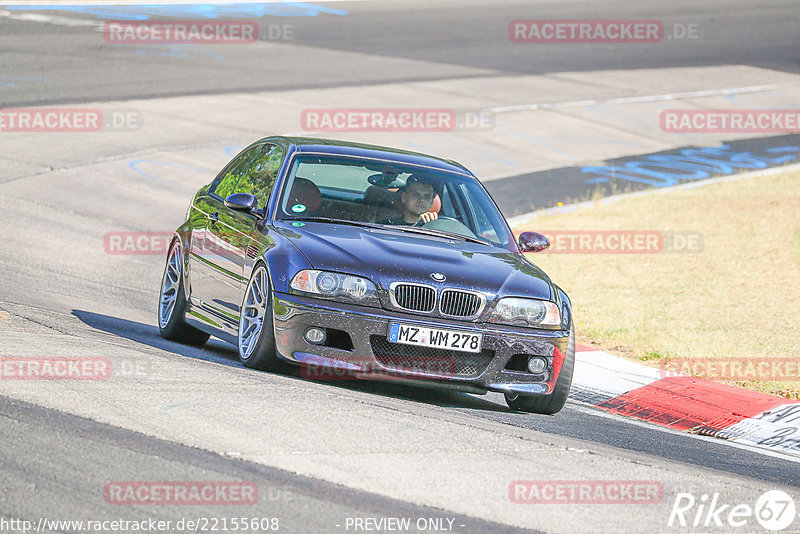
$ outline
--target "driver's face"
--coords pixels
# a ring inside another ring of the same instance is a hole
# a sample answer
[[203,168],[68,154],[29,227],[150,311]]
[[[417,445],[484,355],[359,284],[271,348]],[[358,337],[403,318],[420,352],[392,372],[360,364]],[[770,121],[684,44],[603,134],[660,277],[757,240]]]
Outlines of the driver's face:
[[406,211],[416,216],[426,213],[431,208],[435,194],[433,188],[430,184],[426,184],[415,182],[408,186],[402,194],[401,199]]

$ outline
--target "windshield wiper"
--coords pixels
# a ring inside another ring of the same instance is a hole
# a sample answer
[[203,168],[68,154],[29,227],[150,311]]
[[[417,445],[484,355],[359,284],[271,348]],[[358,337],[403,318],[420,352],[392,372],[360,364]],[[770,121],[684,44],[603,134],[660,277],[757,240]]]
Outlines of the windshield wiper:
[[411,226],[397,225],[381,225],[384,227],[422,234],[433,235],[450,239],[455,238],[479,244],[489,245],[492,243],[487,240],[475,237],[471,237],[444,231]]
[[288,221],[318,222],[336,224],[341,224],[361,227],[374,228],[383,228],[384,225],[377,224],[366,222],[357,221],[325,217],[293,217],[289,219],[281,219]]
[[293,217],[289,219],[282,219],[289,221],[318,222],[334,224],[340,224],[377,229],[391,229],[426,235],[434,235],[440,237],[451,239],[455,238],[475,243],[487,245],[491,245],[491,242],[477,237],[471,237],[439,230],[429,229],[418,227],[388,224],[381,224],[326,217]]

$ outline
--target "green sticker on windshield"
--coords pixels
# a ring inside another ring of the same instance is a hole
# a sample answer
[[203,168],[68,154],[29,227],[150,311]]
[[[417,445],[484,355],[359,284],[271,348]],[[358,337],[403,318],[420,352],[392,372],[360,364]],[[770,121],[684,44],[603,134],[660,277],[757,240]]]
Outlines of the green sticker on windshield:
[[294,222],[293,221],[292,226],[297,227],[301,227],[305,225],[305,223],[301,222]]
[[296,204],[291,207],[292,211],[296,213],[301,213],[305,211],[306,210],[306,206],[302,204]]

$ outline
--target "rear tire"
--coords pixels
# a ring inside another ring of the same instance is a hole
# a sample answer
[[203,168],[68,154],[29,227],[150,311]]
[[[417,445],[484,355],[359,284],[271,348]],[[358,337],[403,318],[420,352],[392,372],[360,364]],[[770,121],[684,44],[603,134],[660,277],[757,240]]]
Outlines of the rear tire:
[[279,370],[279,361],[276,352],[272,311],[272,294],[268,272],[263,264],[258,264],[254,270],[248,283],[241,306],[238,338],[239,358],[243,365],[249,368],[267,371]]
[[184,288],[183,265],[183,254],[181,242],[177,239],[173,243],[167,256],[167,260],[162,280],[158,309],[158,320],[159,332],[162,337],[169,340],[196,346],[202,346],[208,339],[210,335],[189,325],[185,321],[186,298]]
[[530,396],[506,393],[505,397],[508,405],[511,409],[519,411],[551,415],[559,412],[566,403],[571,386],[574,368],[575,352],[575,334],[573,325],[570,332],[567,352],[560,372],[552,392],[548,395]]

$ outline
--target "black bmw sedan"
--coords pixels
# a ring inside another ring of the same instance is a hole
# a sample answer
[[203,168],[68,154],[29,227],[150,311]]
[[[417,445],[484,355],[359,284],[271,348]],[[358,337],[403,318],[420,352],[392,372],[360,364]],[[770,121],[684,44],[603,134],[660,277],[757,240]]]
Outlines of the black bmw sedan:
[[539,268],[527,260],[523,253],[542,251],[550,244],[538,233],[524,232],[517,241],[490,195],[472,173],[458,163],[418,153],[340,141],[306,138],[268,137],[247,147],[193,197],[185,222],[176,230],[168,255],[160,291],[158,322],[161,335],[167,339],[201,345],[212,335],[237,346],[241,362],[248,367],[271,371],[288,362],[307,368],[341,370],[356,378],[389,380],[476,393],[503,392],[511,409],[553,415],[565,405],[571,384],[574,362],[574,331],[569,297]]

